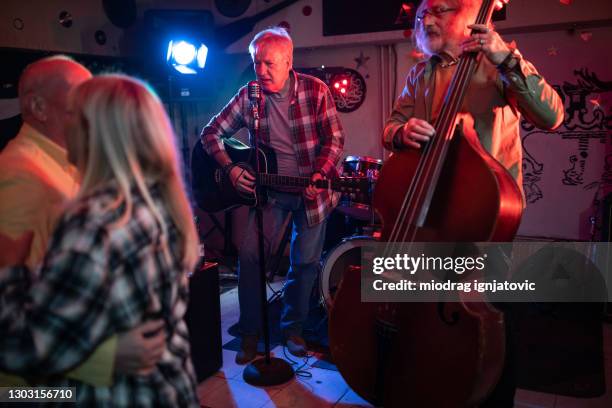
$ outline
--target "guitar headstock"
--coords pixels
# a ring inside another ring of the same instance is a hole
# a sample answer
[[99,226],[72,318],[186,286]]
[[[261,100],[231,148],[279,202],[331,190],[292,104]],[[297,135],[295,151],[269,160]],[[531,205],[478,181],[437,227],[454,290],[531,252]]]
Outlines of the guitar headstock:
[[349,196],[353,199],[362,202],[370,202],[372,185],[370,178],[365,177],[357,177],[349,176],[347,177],[343,176],[331,180],[331,187],[333,190]]
[[343,176],[336,179],[332,180],[332,189],[344,193],[369,193],[370,189],[370,180],[366,177]]

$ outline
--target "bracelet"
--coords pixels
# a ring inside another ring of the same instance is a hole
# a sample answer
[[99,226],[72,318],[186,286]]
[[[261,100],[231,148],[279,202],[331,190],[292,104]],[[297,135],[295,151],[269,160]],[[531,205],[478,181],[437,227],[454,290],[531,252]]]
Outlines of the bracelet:
[[403,143],[401,143],[401,130],[395,133],[392,139],[392,146],[395,150],[399,150],[403,148]]
[[497,69],[503,72],[507,71],[515,67],[509,67],[510,62],[517,59],[516,53],[516,49],[514,48],[510,48],[510,51],[503,61],[499,64],[497,65]]

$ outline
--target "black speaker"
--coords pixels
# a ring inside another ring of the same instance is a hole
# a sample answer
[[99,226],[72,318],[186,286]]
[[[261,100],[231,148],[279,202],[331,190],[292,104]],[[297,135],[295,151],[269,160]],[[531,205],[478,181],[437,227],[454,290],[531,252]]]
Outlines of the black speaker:
[[206,262],[190,277],[189,286],[190,293],[188,306],[185,317],[190,337],[191,354],[197,380],[201,381],[217,372],[222,367],[222,350],[219,281],[217,263]]
[[601,229],[602,233],[601,237],[601,241],[606,242],[612,242],[612,193],[609,193],[603,201],[602,212],[602,227]]

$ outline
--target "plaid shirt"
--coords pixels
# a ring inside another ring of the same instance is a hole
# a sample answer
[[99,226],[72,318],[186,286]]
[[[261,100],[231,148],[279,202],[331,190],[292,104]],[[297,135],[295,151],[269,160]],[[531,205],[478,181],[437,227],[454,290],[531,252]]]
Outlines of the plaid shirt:
[[[317,78],[292,71],[294,86],[290,103],[289,116],[291,134],[298,163],[298,170],[301,176],[309,177],[316,171],[320,171],[328,177],[338,176],[336,168],[342,154],[344,143],[344,133],[335,108],[335,103],[327,86]],[[220,139],[230,137],[242,128],[253,129],[253,122],[247,86],[243,86],[218,115],[214,116],[202,132],[201,137],[204,148],[209,155],[213,156],[225,147]],[[323,222],[337,203],[339,195],[326,190],[316,196],[316,200],[304,200],[308,222],[311,226]],[[262,144],[269,145],[270,137],[269,125],[266,113],[268,107],[265,103],[260,121],[260,140]],[[253,132],[250,132],[250,139],[252,144]]]
[[[132,407],[137,406],[198,406],[186,324],[183,319],[187,300],[187,274],[176,255],[181,252],[178,247],[178,233],[163,205],[156,187],[151,190],[152,197],[168,226],[168,239],[172,261],[170,265],[159,248],[160,230],[157,221],[140,196],[134,191],[133,213],[126,225],[114,228],[109,227],[119,216],[122,209],[108,210],[117,192],[115,187],[105,187],[78,201],[61,220],[54,233],[38,279],[31,276],[25,268],[9,268],[0,272],[0,369],[23,375],[39,383],[51,386],[76,386],[77,401],[84,406]],[[151,374],[144,376],[115,375],[112,387],[95,387],[61,376],[67,371],[82,363],[102,341],[114,334],[126,331],[155,316],[164,318],[167,349]]]

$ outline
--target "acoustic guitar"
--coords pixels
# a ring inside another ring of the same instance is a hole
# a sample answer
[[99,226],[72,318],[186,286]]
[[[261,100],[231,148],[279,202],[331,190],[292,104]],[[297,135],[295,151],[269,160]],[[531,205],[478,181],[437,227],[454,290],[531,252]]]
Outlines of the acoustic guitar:
[[[197,142],[192,155],[192,188],[196,202],[201,209],[207,212],[225,211],[243,205],[252,207],[258,205],[258,198],[253,194],[243,194],[235,189],[228,176],[219,165],[216,160],[205,152],[201,142]],[[268,187],[288,187],[305,188],[312,184],[310,177],[287,176],[277,174],[277,165],[275,153],[271,148],[261,145],[259,149],[259,159],[260,167],[259,171],[255,171],[255,155],[254,149],[234,138],[228,138],[222,140],[226,151],[234,163],[247,169],[256,176],[256,182],[259,186]],[[328,180],[320,180],[315,183],[316,188],[329,189],[350,195],[352,199],[361,200],[358,202],[370,202],[372,185],[367,177],[339,177]],[[265,190],[259,200],[266,200]]]

